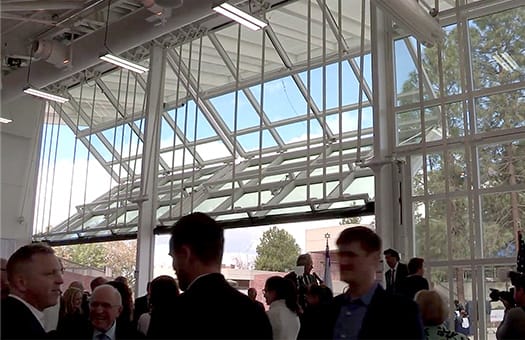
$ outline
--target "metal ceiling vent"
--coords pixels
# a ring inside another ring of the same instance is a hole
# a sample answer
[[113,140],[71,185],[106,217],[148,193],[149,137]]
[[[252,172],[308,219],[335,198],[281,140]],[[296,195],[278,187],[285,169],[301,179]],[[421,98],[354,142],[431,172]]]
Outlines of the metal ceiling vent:
[[57,41],[53,40],[38,40],[33,45],[33,54],[36,59],[44,60],[58,68],[62,68],[67,66],[70,62],[70,52],[68,47],[61,43]]

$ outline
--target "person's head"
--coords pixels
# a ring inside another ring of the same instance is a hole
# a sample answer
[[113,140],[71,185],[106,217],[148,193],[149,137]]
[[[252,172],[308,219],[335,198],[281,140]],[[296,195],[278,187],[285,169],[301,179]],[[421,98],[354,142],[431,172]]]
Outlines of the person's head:
[[342,231],[337,240],[337,242],[340,270],[340,274],[341,280],[349,284],[351,289],[356,289],[359,287],[366,287],[372,284],[375,280],[375,274],[380,262],[381,239],[376,233],[369,228],[362,226],[348,228]]
[[313,261],[311,255],[307,253],[308,254],[302,254],[297,258],[296,265],[299,266],[304,266],[304,273],[306,274],[310,274],[313,268]]
[[119,322],[123,323],[127,323],[132,320],[133,308],[133,300],[132,293],[129,287],[122,282],[118,281],[110,281],[105,284],[112,286],[118,291],[121,298],[121,302],[122,310],[118,318]]
[[414,299],[419,306],[419,308],[424,326],[434,326],[441,325],[446,319],[448,314],[448,310],[447,305],[444,298],[437,292],[433,290],[422,290],[417,292]]
[[188,286],[194,279],[203,274],[209,273],[220,272],[220,269],[224,246],[224,232],[222,227],[214,220],[206,214],[197,212],[184,216],[174,224],[171,232],[170,247],[170,252],[173,262],[173,268],[176,272],[179,283],[182,290],[186,290]]
[[75,288],[81,290],[83,293],[84,289],[82,282],[78,281],[72,281],[69,286],[68,288]]
[[309,306],[317,305],[328,304],[332,301],[333,297],[333,293],[331,289],[324,285],[309,285],[306,295],[306,300]]
[[70,314],[78,312],[82,312],[81,305],[82,305],[83,291],[77,288],[69,286],[71,287],[66,290],[63,295],[64,310],[65,314]]
[[19,297],[36,308],[41,311],[48,307],[56,305],[61,292],[60,287],[63,282],[62,271],[62,267],[52,248],[43,244],[36,243],[21,247],[16,252],[12,254],[7,263],[6,269],[11,293]]
[[1,298],[2,300],[6,298],[9,294],[9,284],[7,276],[7,271],[6,267],[7,263],[7,260],[3,258],[0,259],[1,265],[1,285],[0,290],[1,288]]
[[255,300],[256,300],[257,292],[258,291],[254,288],[252,287],[248,289],[247,294],[249,298],[250,296],[250,299]]
[[102,284],[94,289],[90,299],[90,317],[91,323],[94,329],[101,332],[105,332],[110,329],[122,311],[122,300],[119,291],[109,284]]
[[174,278],[166,275],[161,276],[157,277],[151,282],[150,287],[150,304],[152,309],[167,307],[172,307],[174,299],[179,295],[179,289],[177,283]]
[[423,276],[424,272],[424,259],[415,257],[410,259],[407,266],[408,266],[408,274],[411,275],[418,275]]
[[285,300],[285,304],[292,312],[297,313],[299,309],[297,302],[297,292],[295,287],[292,281],[279,276],[272,276],[266,280],[265,284],[264,293],[265,300],[268,305],[277,300]]
[[123,283],[124,284],[129,287],[129,282],[127,278],[123,276],[119,276],[115,278],[114,281]]
[[511,280],[511,283],[514,287],[514,299],[516,303],[516,305],[521,307],[525,307],[525,274],[523,274],[516,272],[509,272],[509,276]]
[[100,276],[98,277],[97,277],[90,282],[90,287],[92,292],[99,286],[108,282],[109,281],[105,278]]
[[399,261],[400,261],[400,257],[399,253],[395,250],[391,248],[389,248],[383,252],[384,257],[385,255],[385,260],[387,264],[390,268],[394,268]]

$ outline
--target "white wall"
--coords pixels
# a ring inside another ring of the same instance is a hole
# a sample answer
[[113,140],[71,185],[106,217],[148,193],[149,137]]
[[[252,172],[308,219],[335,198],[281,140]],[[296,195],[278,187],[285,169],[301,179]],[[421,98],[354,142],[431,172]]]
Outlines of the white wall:
[[1,257],[7,257],[18,247],[31,241],[33,222],[36,182],[36,174],[40,149],[40,133],[43,122],[44,110],[44,101],[26,95],[16,101],[6,104],[2,103],[1,116],[14,120],[8,124],[0,124],[0,176],[1,180],[0,195],[0,217]]

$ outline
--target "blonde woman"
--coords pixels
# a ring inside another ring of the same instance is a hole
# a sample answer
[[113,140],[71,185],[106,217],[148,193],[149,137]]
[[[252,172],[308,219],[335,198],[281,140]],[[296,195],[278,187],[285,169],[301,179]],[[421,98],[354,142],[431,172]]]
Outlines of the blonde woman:
[[82,306],[83,291],[74,287],[69,287],[63,294],[63,300],[64,311],[59,320],[57,328],[57,332],[65,336],[71,336],[80,329],[85,329],[86,325],[88,325],[88,318],[82,311],[81,304]]
[[464,335],[447,329],[443,324],[449,313],[446,303],[439,293],[433,290],[421,290],[415,294],[415,300],[419,307],[424,327],[424,333],[427,340],[449,339],[456,340],[468,340],[468,338]]

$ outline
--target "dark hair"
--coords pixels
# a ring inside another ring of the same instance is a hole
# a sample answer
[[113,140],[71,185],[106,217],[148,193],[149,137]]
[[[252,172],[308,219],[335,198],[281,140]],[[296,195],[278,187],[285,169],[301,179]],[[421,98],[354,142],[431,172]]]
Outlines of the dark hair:
[[315,296],[319,298],[319,304],[330,304],[333,298],[333,294],[332,290],[328,287],[324,285],[310,285],[308,288],[307,294],[313,296]]
[[6,267],[7,277],[8,275],[8,281],[14,280],[13,275],[20,270],[20,266],[27,263],[31,262],[34,255],[39,254],[48,254],[55,255],[54,249],[43,243],[35,243],[33,244],[29,244],[21,247],[12,254],[7,262]]
[[389,248],[383,252],[383,255],[391,256],[395,258],[396,258],[397,261],[400,261],[400,257],[399,252],[391,248]]
[[411,259],[410,259],[407,266],[408,266],[408,274],[410,275],[414,274],[420,269],[423,267],[424,260],[425,259],[416,257]]
[[189,246],[198,258],[205,264],[216,263],[221,264],[224,246],[224,229],[216,221],[204,213],[196,212],[183,217],[174,224],[171,231],[170,250],[177,250],[184,245]]
[[341,232],[338,238],[336,243],[338,247],[344,244],[349,244],[353,242],[359,242],[361,246],[367,253],[370,253],[381,250],[381,239],[374,231],[367,227],[361,226],[347,228]]
[[525,274],[513,271],[509,271],[508,274],[509,279],[510,277],[511,283],[511,284],[517,288],[520,288],[525,290]]
[[298,313],[299,309],[299,306],[297,302],[297,292],[295,287],[292,281],[279,276],[272,276],[266,280],[265,287],[265,291],[273,291],[276,295],[276,299],[284,299],[287,307],[294,313]]
[[119,292],[122,299],[122,311],[118,318],[117,317],[117,322],[121,325],[129,325],[132,319],[133,305],[132,294],[130,288],[125,284],[119,281],[112,281],[105,283],[115,288]]
[[178,285],[174,278],[170,276],[166,275],[162,275],[155,278],[150,284],[150,302],[152,309],[155,309],[169,307],[173,307],[173,301],[179,294],[179,290]]
[[94,290],[94,289],[100,285],[107,283],[108,281],[107,279],[101,276],[95,278],[90,282],[90,286],[92,293]]
[[311,260],[311,255],[307,253],[306,254],[302,254],[297,258],[296,265],[299,266],[308,264],[310,261],[308,260]]

